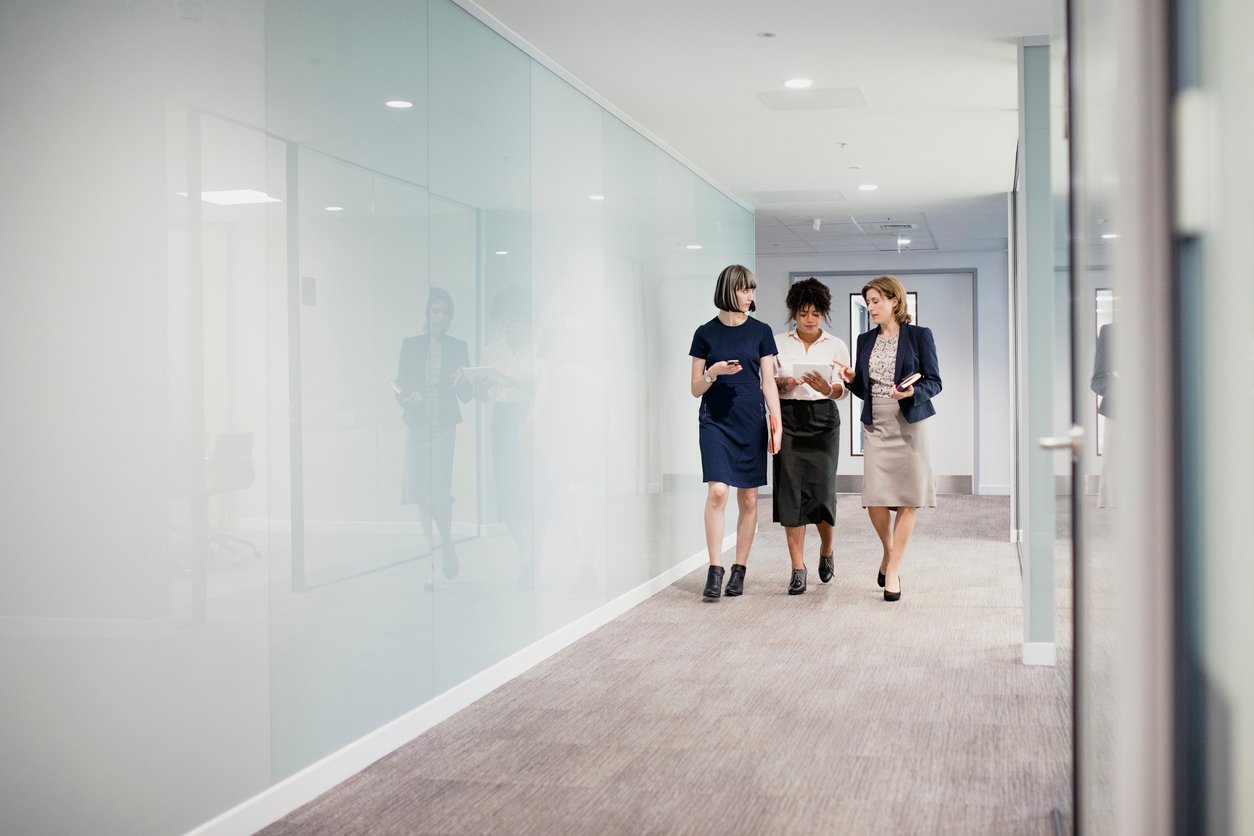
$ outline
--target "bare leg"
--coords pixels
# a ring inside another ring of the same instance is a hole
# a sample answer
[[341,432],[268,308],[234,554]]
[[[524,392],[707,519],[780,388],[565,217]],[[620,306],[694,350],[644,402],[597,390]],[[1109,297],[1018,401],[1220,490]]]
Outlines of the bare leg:
[[885,573],[886,579],[885,591],[900,592],[899,569],[914,526],[918,510],[914,508],[901,507],[897,512],[892,531],[892,556]]
[[708,482],[707,500],[704,512],[704,521],[708,555],[710,565],[719,566],[722,549],[723,534],[725,525],[725,509],[729,490],[727,484],[719,482]]
[[746,564],[751,546],[756,532],[758,488],[737,488],[738,507],[738,516],[736,546],[736,563],[742,565]]
[[894,538],[890,512],[887,507],[869,507],[867,510],[872,523],[881,541],[883,552],[879,573],[886,574],[892,553]]
[[821,522],[817,524],[820,541],[820,550],[819,552],[821,556],[829,556],[833,554],[834,542],[834,526],[825,522]]
[[804,546],[806,527],[804,526],[785,527],[787,544],[793,570],[800,570],[805,568],[804,555]]

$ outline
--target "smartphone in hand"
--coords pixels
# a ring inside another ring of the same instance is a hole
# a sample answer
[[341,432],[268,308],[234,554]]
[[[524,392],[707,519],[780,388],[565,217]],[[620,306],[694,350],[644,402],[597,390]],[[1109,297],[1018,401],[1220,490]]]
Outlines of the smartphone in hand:
[[922,378],[921,373],[914,373],[909,375],[897,384],[895,388],[900,392],[903,392],[912,386],[916,382]]

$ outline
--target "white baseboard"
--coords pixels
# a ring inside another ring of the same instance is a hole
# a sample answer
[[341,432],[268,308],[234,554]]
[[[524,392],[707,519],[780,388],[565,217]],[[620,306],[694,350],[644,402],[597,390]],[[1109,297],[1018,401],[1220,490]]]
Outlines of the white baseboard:
[[1057,651],[1055,642],[1023,642],[1022,663],[1027,666],[1055,666],[1057,661]]
[[1022,530],[1018,529],[1012,529],[1010,532],[1010,537],[1009,541],[1013,543],[1023,542],[1022,534]]
[[981,495],[992,496],[1009,496],[1011,492],[1009,484],[980,484],[980,491]]
[[[189,836],[242,836],[256,832],[317,797],[503,684],[520,675],[589,633],[611,621],[707,562],[707,554],[704,549],[659,575],[550,634],[396,719],[194,829]],[[735,543],[734,534],[724,539],[724,552]]]

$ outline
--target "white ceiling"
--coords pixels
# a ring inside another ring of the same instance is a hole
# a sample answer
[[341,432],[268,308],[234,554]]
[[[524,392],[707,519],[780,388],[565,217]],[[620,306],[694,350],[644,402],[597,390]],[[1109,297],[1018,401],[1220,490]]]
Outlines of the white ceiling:
[[[1052,0],[896,0],[886,3],[827,0],[631,0],[476,0],[478,6],[592,89],[757,212],[758,253],[865,252],[896,247],[896,234],[876,234],[873,224],[889,219],[916,224],[910,248],[954,251],[1004,249],[1006,236],[1005,194],[1011,186],[1017,136],[1017,38],[1049,33]],[[784,91],[783,81],[799,76],[815,80],[811,91]],[[804,109],[811,99],[845,106]],[[874,193],[858,190],[866,182],[880,186]],[[848,107],[861,94],[867,105]]]

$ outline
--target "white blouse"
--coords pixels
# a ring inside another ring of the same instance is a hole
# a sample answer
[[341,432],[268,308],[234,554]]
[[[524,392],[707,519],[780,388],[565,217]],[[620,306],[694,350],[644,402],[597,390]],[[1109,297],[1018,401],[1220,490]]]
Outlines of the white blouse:
[[[822,329],[819,338],[807,349],[805,343],[792,331],[776,336],[780,377],[798,377],[793,372],[793,362],[830,363],[833,359],[848,364],[851,355],[845,342]],[[805,400],[821,400],[827,397],[807,384],[803,383],[786,393],[780,392],[780,399]],[[840,388],[840,394],[833,400],[845,400],[848,396],[848,389],[838,381],[837,366],[832,366],[827,380]]]

